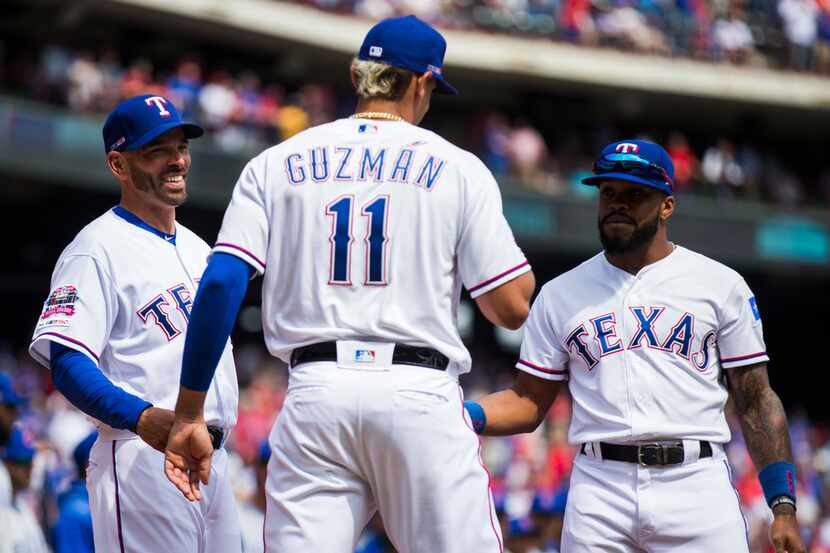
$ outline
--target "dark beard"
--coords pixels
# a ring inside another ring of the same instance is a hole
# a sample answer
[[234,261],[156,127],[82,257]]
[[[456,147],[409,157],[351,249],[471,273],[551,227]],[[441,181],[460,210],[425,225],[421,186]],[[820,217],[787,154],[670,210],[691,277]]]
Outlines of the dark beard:
[[131,165],[129,168],[132,181],[135,187],[141,192],[150,193],[165,204],[173,207],[177,207],[183,204],[187,197],[186,190],[182,195],[172,196],[164,189],[163,181],[164,175],[156,179],[150,174],[135,166]]
[[652,241],[659,227],[659,213],[657,213],[654,218],[645,222],[634,230],[631,235],[626,238],[622,238],[612,237],[605,234],[603,228],[601,221],[598,223],[600,239],[606,253],[613,255],[625,254],[642,248]]

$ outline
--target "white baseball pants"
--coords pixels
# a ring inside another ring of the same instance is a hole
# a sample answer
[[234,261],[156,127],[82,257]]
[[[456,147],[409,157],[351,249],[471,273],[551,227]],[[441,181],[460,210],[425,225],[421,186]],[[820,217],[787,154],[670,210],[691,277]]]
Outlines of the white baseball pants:
[[710,552],[748,553],[747,528],[740,508],[739,497],[731,482],[730,470],[721,446],[712,443],[714,457],[686,459],[683,464],[666,467],[647,467],[632,463],[600,459],[577,453],[572,473],[562,537],[562,553],[694,553]]
[[112,553],[156,553],[169,551],[195,553],[241,553],[241,538],[236,503],[227,473],[227,452],[223,449],[216,450],[213,455],[209,484],[201,487],[203,500],[190,503],[168,480],[163,471],[164,456],[137,437],[129,439],[109,439],[102,434],[91,449],[87,478],[93,525],[93,533],[96,550]]
[[489,476],[479,457],[480,443],[469,423],[458,382],[442,371],[418,366],[393,365],[383,370],[362,370],[343,368],[334,362],[302,363],[291,370],[287,399],[269,438],[273,453],[268,466],[265,533],[266,553],[289,553],[307,551],[318,553],[352,553],[361,533],[373,514],[379,510],[389,537],[398,551],[405,553],[501,553],[502,539],[489,488]]

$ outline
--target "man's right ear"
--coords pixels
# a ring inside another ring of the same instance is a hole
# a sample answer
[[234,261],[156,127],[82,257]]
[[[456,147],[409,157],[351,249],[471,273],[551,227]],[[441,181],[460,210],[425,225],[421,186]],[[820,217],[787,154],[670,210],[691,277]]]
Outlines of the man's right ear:
[[116,177],[120,177],[126,175],[126,162],[124,159],[122,154],[116,151],[111,151],[107,156],[107,164],[110,170]]

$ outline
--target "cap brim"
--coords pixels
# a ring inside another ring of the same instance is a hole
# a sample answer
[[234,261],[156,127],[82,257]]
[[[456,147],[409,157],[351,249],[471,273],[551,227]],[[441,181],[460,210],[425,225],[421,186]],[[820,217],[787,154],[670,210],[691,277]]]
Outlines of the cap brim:
[[582,183],[586,185],[595,186],[599,186],[602,182],[610,180],[619,180],[631,182],[660,190],[669,195],[673,195],[672,188],[664,184],[659,184],[630,174],[619,172],[610,172],[583,178]]
[[175,128],[182,127],[186,138],[198,138],[204,134],[204,129],[198,125],[188,122],[180,122],[173,122],[162,125],[153,129],[125,148],[123,150],[134,150],[144,146],[159,136]]
[[437,92],[445,94],[455,95],[459,94],[458,90],[447,82],[442,75],[438,74],[432,74],[436,80],[436,88]]

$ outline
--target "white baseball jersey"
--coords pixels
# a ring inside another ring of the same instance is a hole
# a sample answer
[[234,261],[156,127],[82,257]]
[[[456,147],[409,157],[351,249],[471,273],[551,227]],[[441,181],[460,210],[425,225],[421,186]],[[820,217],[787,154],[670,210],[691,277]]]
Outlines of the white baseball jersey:
[[308,130],[262,153],[246,166],[235,189],[214,250],[238,256],[263,274],[263,324],[266,343],[271,353],[287,362],[292,349],[308,344],[339,339],[367,339],[436,348],[451,359],[449,374],[456,375],[469,371],[471,360],[454,324],[462,283],[474,298],[530,270],[503,215],[498,184],[479,159],[429,131],[403,122],[343,119]]
[[[187,228],[177,223],[175,239],[154,229],[120,206],[105,213],[86,226],[60,256],[52,276],[51,291],[38,320],[30,349],[32,356],[48,368],[52,341],[79,351],[93,359],[107,378],[126,391],[162,408],[173,409],[177,398],[185,335],[193,299],[210,251],[209,246]],[[205,400],[205,418],[208,423],[230,429],[235,424],[238,398],[237,382],[229,340]]]
[[517,368],[544,379],[567,380],[573,400],[573,413],[569,434],[571,444],[603,440],[619,443],[669,438],[728,442],[731,436],[723,412],[728,393],[720,378],[722,370],[768,361],[763,338],[761,319],[754,296],[740,275],[726,266],[679,246],[668,256],[643,268],[635,276],[610,264],[603,252],[544,285],[531,308]]

